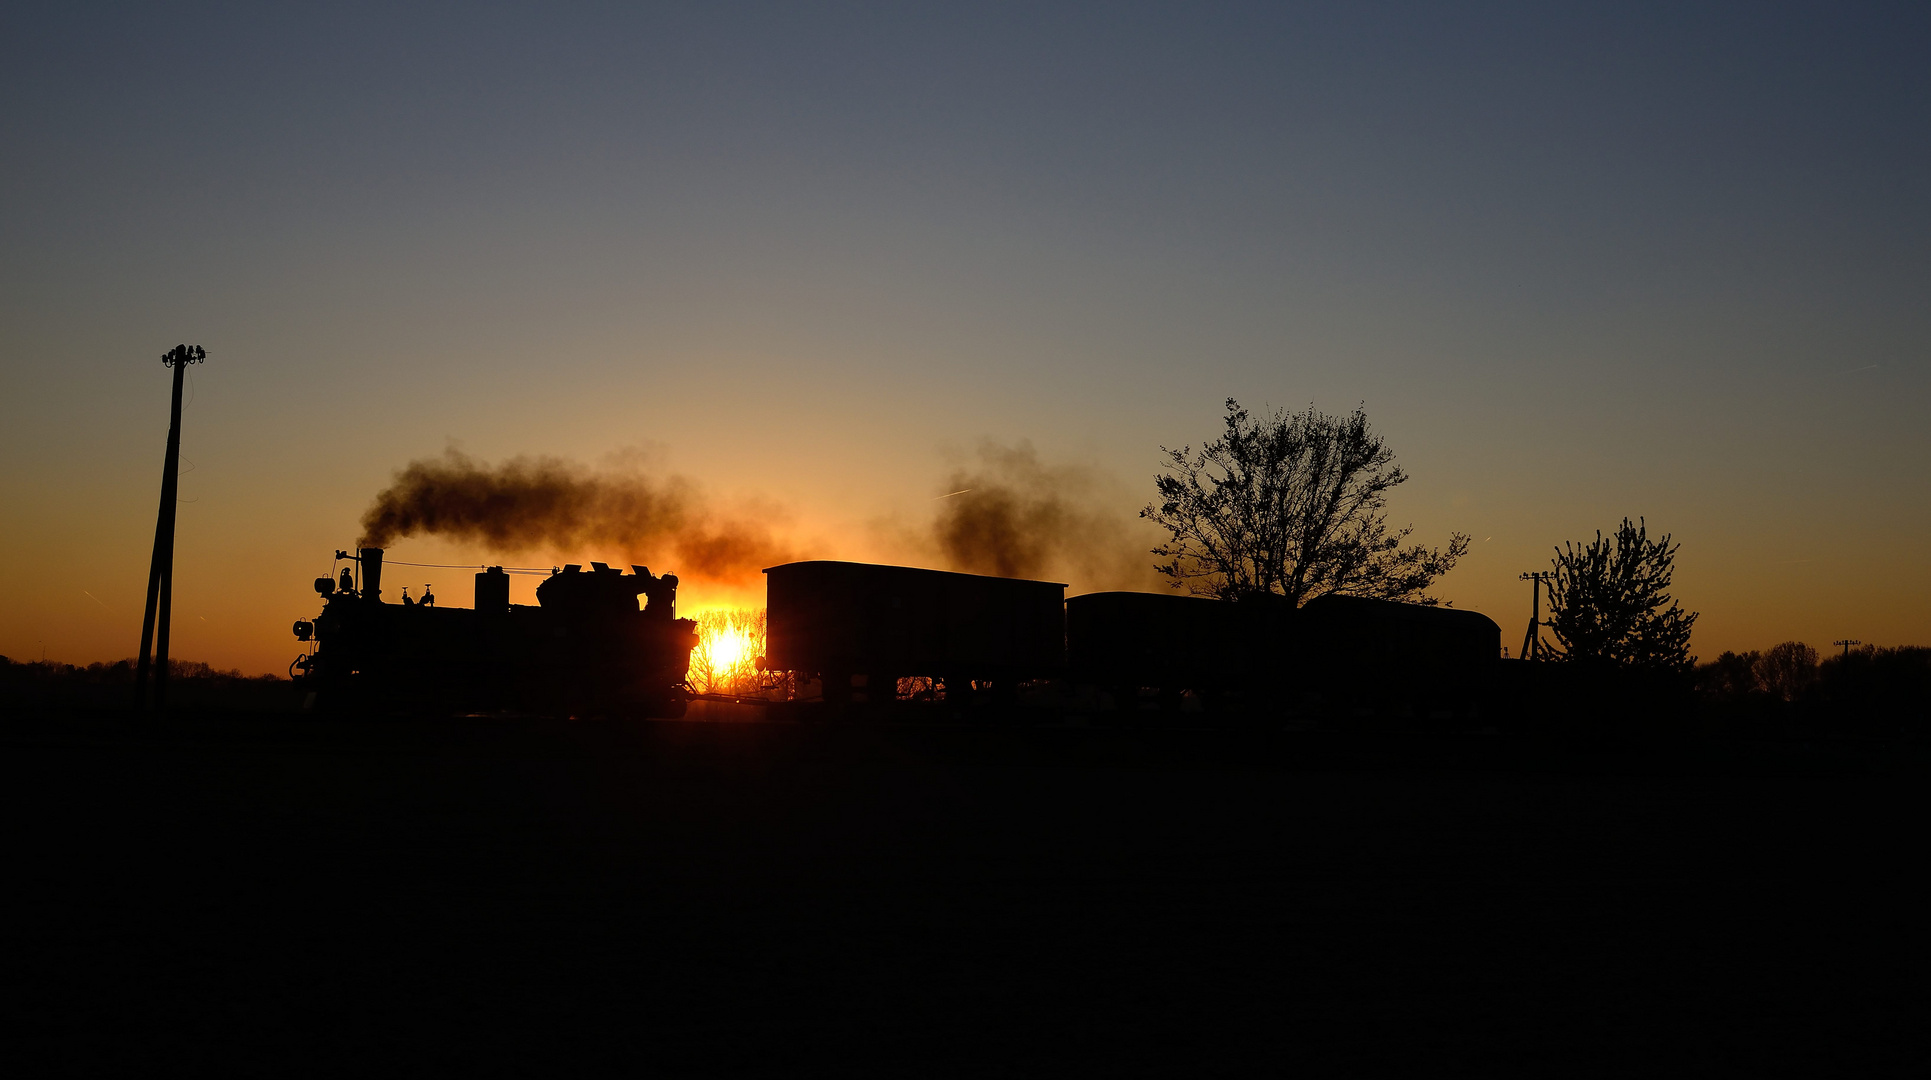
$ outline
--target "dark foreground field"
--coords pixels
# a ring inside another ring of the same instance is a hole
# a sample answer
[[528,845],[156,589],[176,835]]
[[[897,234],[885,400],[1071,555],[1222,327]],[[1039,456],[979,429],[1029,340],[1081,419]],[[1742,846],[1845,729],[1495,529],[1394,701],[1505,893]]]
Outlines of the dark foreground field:
[[1143,1072],[1521,1071],[1552,1075],[1776,1069],[1843,1075],[1919,1072],[1924,928],[1918,765],[1883,747],[1568,746],[1495,740],[820,727],[719,723],[577,724],[519,721],[359,724],[281,717],[182,717],[160,724],[13,714],[4,723],[8,1054],[81,1073],[230,1072],[343,1075],[404,1069],[484,1075],[603,1072],[1041,1076]]

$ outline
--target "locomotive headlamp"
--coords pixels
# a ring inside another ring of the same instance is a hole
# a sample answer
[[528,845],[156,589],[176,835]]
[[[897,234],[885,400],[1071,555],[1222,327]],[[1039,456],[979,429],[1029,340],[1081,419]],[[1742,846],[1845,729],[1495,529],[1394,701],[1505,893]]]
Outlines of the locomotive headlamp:
[[336,587],[334,580],[326,575],[314,579],[314,589],[319,595],[328,596],[334,592]]
[[298,620],[293,625],[292,630],[298,641],[307,642],[313,637],[314,625],[309,620]]

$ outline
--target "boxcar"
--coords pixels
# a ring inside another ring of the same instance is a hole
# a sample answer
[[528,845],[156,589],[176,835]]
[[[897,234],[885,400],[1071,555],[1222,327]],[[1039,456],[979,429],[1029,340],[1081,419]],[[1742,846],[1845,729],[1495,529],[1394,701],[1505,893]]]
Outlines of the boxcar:
[[805,561],[767,568],[767,668],[821,679],[827,701],[848,700],[854,687],[877,701],[901,678],[928,677],[944,681],[950,697],[975,683],[1009,687],[1019,681],[1060,675],[1065,664],[1064,584],[992,577],[908,567],[833,561]]

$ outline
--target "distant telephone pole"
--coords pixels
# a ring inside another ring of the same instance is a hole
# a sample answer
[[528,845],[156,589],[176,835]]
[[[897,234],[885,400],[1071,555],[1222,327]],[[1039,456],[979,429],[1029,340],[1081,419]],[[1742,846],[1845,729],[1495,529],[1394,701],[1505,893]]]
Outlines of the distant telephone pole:
[[1542,625],[1539,617],[1541,592],[1552,572],[1524,572],[1518,579],[1532,581],[1532,612],[1520,657],[1524,659],[1544,659],[1548,651],[1541,641],[1540,630]]
[[153,649],[154,691],[152,705],[157,712],[164,707],[168,668],[173,553],[178,486],[178,469],[183,382],[186,366],[205,361],[205,350],[199,346],[179,345],[161,357],[163,364],[173,369],[171,409],[160,500],[137,669],[135,708],[146,707],[151,645]]
[[1847,660],[1848,652],[1850,647],[1863,644],[1860,640],[1852,639],[1841,639],[1832,642],[1832,644],[1843,647],[1843,658]]

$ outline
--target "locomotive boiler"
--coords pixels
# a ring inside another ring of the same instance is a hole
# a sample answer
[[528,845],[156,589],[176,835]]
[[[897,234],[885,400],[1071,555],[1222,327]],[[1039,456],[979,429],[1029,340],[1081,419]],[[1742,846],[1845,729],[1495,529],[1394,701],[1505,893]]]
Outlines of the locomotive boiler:
[[561,715],[682,716],[687,701],[689,657],[697,641],[695,622],[675,616],[677,577],[634,566],[630,575],[602,563],[557,568],[538,585],[536,606],[511,604],[506,570],[494,566],[477,574],[473,609],[437,607],[431,602],[384,602],[382,595],[383,550],[371,547],[337,554],[359,566],[361,574],[315,580],[324,607],[316,619],[297,621],[293,632],[313,649],[298,658],[290,670],[315,692],[317,706],[333,709],[439,712],[514,711]]

